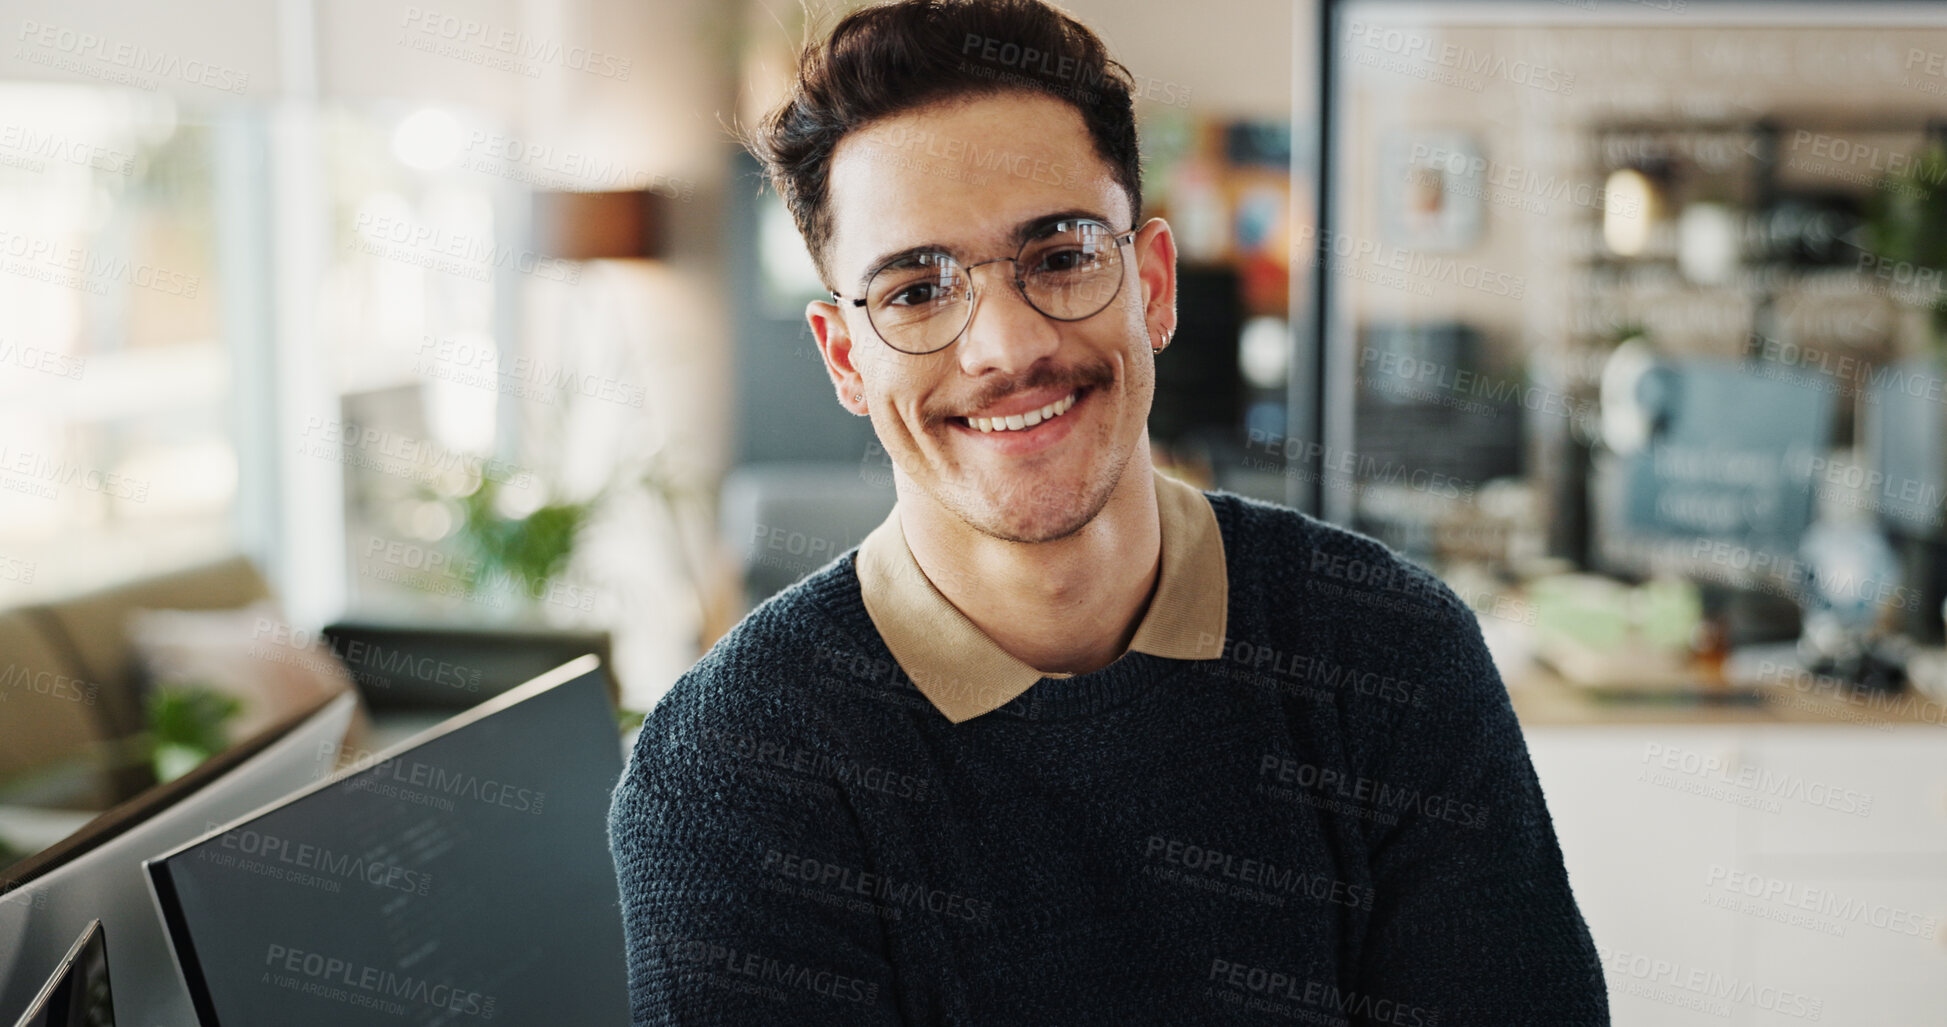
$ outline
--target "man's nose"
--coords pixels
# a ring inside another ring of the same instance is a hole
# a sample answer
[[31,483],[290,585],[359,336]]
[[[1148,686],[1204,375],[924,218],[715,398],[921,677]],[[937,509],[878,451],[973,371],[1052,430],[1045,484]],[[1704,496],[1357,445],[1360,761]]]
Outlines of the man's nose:
[[[1057,350],[1061,339],[1056,324],[1031,306],[1015,283],[1013,262],[1000,260],[967,269],[974,281],[972,317],[959,344],[957,357],[968,376],[979,376],[991,370],[1016,375]],[[981,267],[989,268],[984,285],[976,276]]]

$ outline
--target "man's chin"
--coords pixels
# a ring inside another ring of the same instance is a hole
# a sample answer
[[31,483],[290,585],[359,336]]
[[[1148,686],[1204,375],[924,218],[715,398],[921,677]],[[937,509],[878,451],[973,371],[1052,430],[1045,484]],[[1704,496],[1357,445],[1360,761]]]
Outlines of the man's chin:
[[1069,480],[1051,480],[999,489],[973,489],[970,496],[972,509],[961,510],[962,517],[971,526],[986,535],[1008,541],[1031,543],[1052,541],[1067,537],[1084,528],[1106,504],[1108,489],[1091,488],[1089,482]]
[[986,516],[970,522],[976,529],[989,536],[1006,541],[1031,544],[1053,541],[1070,536],[1086,525],[1091,518],[1090,514],[1080,511],[1034,511],[1026,513],[1016,510],[989,510]]

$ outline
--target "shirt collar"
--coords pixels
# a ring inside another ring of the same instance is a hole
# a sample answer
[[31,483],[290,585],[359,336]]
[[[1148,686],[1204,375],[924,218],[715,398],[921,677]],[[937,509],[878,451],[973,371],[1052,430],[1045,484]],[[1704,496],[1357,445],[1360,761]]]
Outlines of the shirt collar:
[[[959,723],[1001,707],[1043,678],[1073,675],[1040,672],[1005,651],[955,607],[934,587],[910,552],[896,507],[860,544],[856,564],[865,607],[890,652],[925,697],[952,722]],[[1187,660],[1220,658],[1227,623],[1228,581],[1221,531],[1207,497],[1199,489],[1158,472],[1154,476],[1161,533],[1160,569],[1155,590],[1129,648],[1160,657]]]

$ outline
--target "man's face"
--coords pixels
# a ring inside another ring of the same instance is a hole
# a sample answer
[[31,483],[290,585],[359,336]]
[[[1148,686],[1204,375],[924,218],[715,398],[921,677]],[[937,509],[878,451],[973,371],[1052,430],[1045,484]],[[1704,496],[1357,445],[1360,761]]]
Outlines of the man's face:
[[[873,123],[841,140],[830,164],[829,199],[834,220],[828,266],[845,303],[814,303],[806,311],[844,405],[866,411],[900,475],[902,497],[914,486],[977,531],[1011,541],[1036,542],[1065,537],[1088,523],[1106,504],[1133,454],[1147,455],[1146,419],[1155,387],[1151,337],[1173,325],[1174,252],[1166,224],[1154,219],[1128,244],[1118,246],[1120,285],[1106,310],[1079,321],[1056,321],[1031,308],[1012,283],[1013,265],[1004,261],[971,270],[977,300],[973,318],[957,341],[938,352],[915,356],[889,348],[851,299],[863,295],[866,275],[886,256],[921,244],[950,253],[964,266],[1017,255],[1023,227],[1056,214],[1093,217],[1118,233],[1128,229],[1134,212],[1108,165],[1097,156],[1078,110],[1041,94],[1010,92],[940,105]],[[980,431],[970,419],[1043,411],[1051,404],[1070,406],[1026,430]]]

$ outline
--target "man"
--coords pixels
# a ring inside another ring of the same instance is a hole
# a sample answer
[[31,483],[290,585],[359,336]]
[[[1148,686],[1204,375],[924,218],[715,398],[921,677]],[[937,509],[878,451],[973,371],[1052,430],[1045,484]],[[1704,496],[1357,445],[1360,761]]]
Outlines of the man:
[[636,1024],[1197,1024],[1247,1021],[1412,1024],[1607,1024],[1605,989],[1518,726],[1470,611],[1434,579],[1372,541],[1274,506],[1153,474],[1146,427],[1159,355],[1174,332],[1174,243],[1164,221],[1143,221],[1129,77],[1087,29],[1037,0],[902,0],[853,12],[804,57],[794,92],[753,139],[834,296],[806,310],[840,403],[870,420],[894,465],[897,508],[865,541],[754,611],[678,682],[647,719],[610,813]]

